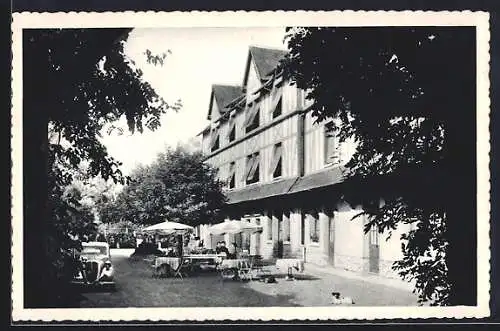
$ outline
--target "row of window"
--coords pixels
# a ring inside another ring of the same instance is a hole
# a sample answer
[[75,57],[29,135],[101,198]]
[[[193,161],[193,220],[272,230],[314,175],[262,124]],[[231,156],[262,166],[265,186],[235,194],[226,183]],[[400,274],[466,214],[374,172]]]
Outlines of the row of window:
[[[289,214],[284,214],[282,218],[278,222],[278,236],[279,240],[283,240],[285,242],[289,242],[291,234],[290,227],[290,221]],[[319,223],[319,219],[313,215],[310,215],[308,219],[309,221],[309,241],[312,243],[319,243],[320,231]],[[268,217],[265,227],[266,241],[273,241],[272,219]],[[301,225],[301,244],[304,245],[305,243],[305,227],[306,219],[303,215]],[[261,225],[260,219],[257,219],[257,225]]]
[[[250,102],[247,106],[243,127],[245,134],[252,132],[260,126],[260,120],[261,104],[258,100]],[[271,97],[271,105],[272,119],[279,117],[283,112],[282,94],[280,88],[273,88],[270,95]],[[217,129],[214,129],[211,134],[210,148],[210,152],[214,152],[222,147],[220,141],[220,134]],[[236,140],[236,122],[234,118],[229,118],[227,140],[230,143]]]
[[[259,182],[260,178],[260,151],[247,155],[245,162],[244,181],[246,185],[247,185]],[[269,171],[272,175],[272,179],[276,179],[281,177],[283,173],[283,147],[281,142],[274,145]],[[334,162],[337,156],[336,150],[335,135],[333,134],[333,130],[329,125],[325,125],[325,143],[324,154],[325,163],[328,164]],[[229,170],[227,180],[227,188],[232,189],[236,187],[236,164],[234,160],[229,166]]]

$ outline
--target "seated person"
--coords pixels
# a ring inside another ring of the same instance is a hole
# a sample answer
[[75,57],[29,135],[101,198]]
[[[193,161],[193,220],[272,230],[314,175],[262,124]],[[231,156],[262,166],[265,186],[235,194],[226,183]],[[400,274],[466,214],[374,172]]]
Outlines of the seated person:
[[228,258],[231,259],[236,259],[237,257],[237,244],[233,242],[230,246],[228,250]]
[[219,244],[218,248],[218,252],[216,248],[216,250],[217,254],[221,254],[226,256],[229,257],[229,251],[227,247],[225,246],[225,242],[223,241],[222,240]]
[[167,251],[166,257],[167,256],[168,257],[177,257],[178,255],[175,248],[173,247],[169,247]]

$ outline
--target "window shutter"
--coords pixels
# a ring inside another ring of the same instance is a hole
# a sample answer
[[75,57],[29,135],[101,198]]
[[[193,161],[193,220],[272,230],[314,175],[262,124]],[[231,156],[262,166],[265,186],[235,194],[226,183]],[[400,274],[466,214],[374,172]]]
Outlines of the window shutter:
[[277,105],[282,98],[283,89],[282,84],[282,77],[281,75],[274,78],[270,95],[271,101],[271,105],[269,110],[271,113],[275,111]]
[[230,118],[228,124],[228,129],[226,137],[228,142],[229,141],[230,141],[231,132],[235,129],[236,121],[235,122],[234,118]]
[[335,132],[331,129],[328,128],[328,125],[325,125],[324,129],[325,149],[325,163],[331,163],[335,161],[337,157],[336,152],[336,137]]
[[255,154],[253,158],[253,162],[249,172],[246,179],[248,180],[252,180],[254,177],[257,169],[258,169],[260,161],[260,156],[259,154]]
[[276,109],[277,106],[282,98],[282,88],[280,87],[278,88],[274,88],[271,93],[271,99],[270,112],[273,113]]
[[213,130],[211,134],[210,147],[212,149],[216,143],[219,136],[219,134],[218,130]]
[[235,172],[235,165],[234,163],[230,163],[229,171],[227,179],[227,183],[226,183],[229,188],[231,181],[234,176]]
[[279,162],[282,156],[282,145],[280,144],[275,146],[273,157],[271,164],[270,173],[274,173]]
[[245,170],[245,181],[249,176],[249,174],[253,166],[253,164],[255,161],[255,159],[253,155],[252,157],[248,158],[247,159]]
[[259,109],[259,105],[256,103],[255,103],[247,110],[246,115],[246,117],[244,125],[244,127],[248,127],[254,120],[256,115],[257,115]]

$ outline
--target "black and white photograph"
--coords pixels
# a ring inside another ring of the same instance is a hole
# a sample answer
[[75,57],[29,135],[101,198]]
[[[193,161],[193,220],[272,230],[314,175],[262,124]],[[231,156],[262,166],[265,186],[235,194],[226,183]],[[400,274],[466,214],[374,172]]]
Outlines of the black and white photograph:
[[312,320],[453,317],[489,317],[489,148],[488,13],[476,12],[337,12],[57,13],[18,13],[13,18],[12,199],[12,296],[14,320],[115,320]]

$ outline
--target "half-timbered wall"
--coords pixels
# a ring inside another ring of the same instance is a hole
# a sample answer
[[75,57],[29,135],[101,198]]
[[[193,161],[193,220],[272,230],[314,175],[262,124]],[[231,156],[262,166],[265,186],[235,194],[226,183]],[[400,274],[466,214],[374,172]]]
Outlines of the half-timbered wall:
[[[247,156],[256,152],[260,154],[259,171],[259,182],[249,185],[259,185],[273,181],[271,166],[275,144],[281,142],[282,154],[282,178],[299,176],[298,160],[299,156],[299,128],[301,112],[305,110],[306,114],[303,123],[304,139],[303,143],[304,175],[320,171],[328,167],[343,165],[351,159],[356,147],[354,140],[340,143],[338,139],[333,140],[335,157],[326,162],[325,153],[326,144],[325,131],[325,122],[317,123],[308,108],[312,105],[312,100],[306,100],[306,92],[284,82],[282,89],[282,114],[273,119],[271,107],[272,103],[269,93],[256,100],[260,104],[259,119],[259,127],[248,133],[245,132],[246,110],[233,111],[232,120],[236,129],[235,141],[228,142],[229,124],[227,118],[217,121],[216,116],[212,116],[212,126],[220,135],[220,149],[214,152],[210,152],[211,130],[206,130],[203,135],[203,151],[207,157],[207,162],[218,168],[220,177],[223,181],[227,179],[231,162],[235,162],[235,189],[246,188],[245,173]],[[283,257],[304,257],[306,261],[321,265],[332,265],[339,268],[359,272],[367,272],[370,268],[370,235],[364,233],[363,229],[366,219],[351,220],[353,216],[361,212],[361,206],[352,207],[340,201],[333,200],[327,205],[312,205],[306,210],[298,204],[289,206],[283,210],[260,210],[242,211],[242,215],[233,215],[232,217],[263,226],[263,233],[250,235],[249,241],[251,254],[260,254],[265,258],[276,257],[276,245],[279,240],[280,223],[285,224],[289,230],[290,239],[283,242]],[[378,245],[380,274],[394,276],[391,266],[393,261],[401,257],[399,234],[408,230],[406,226],[400,226],[393,234],[390,240],[386,240],[387,233],[380,234]],[[251,61],[246,83],[247,102],[255,99],[255,93],[262,86],[253,61]],[[229,242],[236,239],[226,234],[223,239]],[[318,233],[311,230],[312,224],[318,229]],[[310,236],[315,233],[314,241]],[[212,110],[213,115],[219,112]]]
[[252,59],[249,68],[248,76],[246,84],[247,96],[247,101],[251,98],[251,94],[259,88],[260,88],[261,84],[260,80],[258,76],[254,61]]
[[[298,109],[299,105],[298,100],[300,96],[296,87],[284,84],[282,90],[282,115],[272,119],[271,99],[269,94],[265,94],[258,100],[259,106],[260,126],[252,132],[246,133],[244,125],[246,115],[244,111],[237,112],[232,119],[235,123],[236,135],[235,144],[227,148],[230,143],[228,139],[230,122],[226,120],[217,122],[213,124],[220,136],[220,152],[210,153],[211,130],[203,134],[203,151],[205,155],[214,154],[206,160],[211,165],[218,168],[222,180],[226,179],[228,175],[230,162],[235,162],[236,188],[241,188],[245,186],[244,172],[246,163],[246,156],[256,152],[260,152],[259,183],[270,182],[273,178],[269,169],[272,163],[274,144],[282,142],[282,178],[297,175],[297,159],[298,155],[297,144],[297,114],[290,114]],[[248,138],[238,141],[247,135]],[[263,130],[265,126],[270,126]]]

